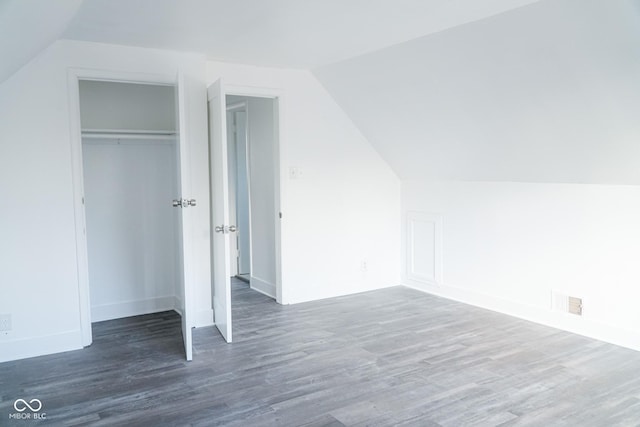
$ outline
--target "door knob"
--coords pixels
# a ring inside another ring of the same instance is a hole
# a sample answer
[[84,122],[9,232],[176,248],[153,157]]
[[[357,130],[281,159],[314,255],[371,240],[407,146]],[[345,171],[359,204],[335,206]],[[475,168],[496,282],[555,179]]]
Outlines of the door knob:
[[179,207],[186,208],[190,206],[196,206],[196,200],[194,199],[174,199],[172,202],[172,206],[175,207]]
[[223,225],[221,226],[215,226],[214,230],[216,231],[214,232],[222,233],[226,234],[230,232],[234,232],[237,231],[237,227],[235,225],[227,226]]

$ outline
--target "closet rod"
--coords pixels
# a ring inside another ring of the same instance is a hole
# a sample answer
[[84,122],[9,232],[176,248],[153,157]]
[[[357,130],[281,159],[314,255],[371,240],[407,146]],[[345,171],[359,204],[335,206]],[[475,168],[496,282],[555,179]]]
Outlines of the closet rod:
[[168,130],[156,131],[158,130],[123,130],[101,129],[82,129],[82,138],[112,138],[116,139],[120,138],[135,139],[151,139],[174,140],[176,137],[176,132]]

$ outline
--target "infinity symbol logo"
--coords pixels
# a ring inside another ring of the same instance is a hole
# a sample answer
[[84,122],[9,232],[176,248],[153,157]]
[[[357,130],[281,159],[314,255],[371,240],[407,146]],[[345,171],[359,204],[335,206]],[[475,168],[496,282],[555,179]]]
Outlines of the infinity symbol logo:
[[28,402],[23,399],[17,399],[14,403],[14,409],[19,412],[24,412],[27,408],[34,412],[39,412],[42,408],[42,402],[38,399],[33,399]]

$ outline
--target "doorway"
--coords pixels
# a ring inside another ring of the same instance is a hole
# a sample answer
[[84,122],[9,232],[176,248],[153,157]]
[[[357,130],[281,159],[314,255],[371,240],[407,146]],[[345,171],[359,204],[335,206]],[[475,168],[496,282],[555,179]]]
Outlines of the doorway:
[[275,114],[276,100],[272,98],[226,95],[226,103],[229,185],[229,199],[230,219],[235,222],[237,230],[230,240],[231,266],[231,275],[249,284],[250,288],[276,299],[276,231],[275,226],[278,213],[275,205],[276,181],[277,174],[274,159],[276,152]]
[[229,202],[230,216],[237,226],[236,237],[230,239],[231,266],[231,276],[237,278],[246,283],[250,283],[251,269],[250,211],[249,168],[247,130],[247,103],[243,101],[233,103],[232,96],[227,96],[227,127],[229,178]]
[[[238,248],[243,249],[242,235],[249,238],[248,251],[250,289],[267,295],[281,304],[284,300],[281,276],[281,253],[282,213],[280,209],[281,194],[280,141],[282,98],[280,91],[272,89],[226,85],[221,78],[207,88],[209,125],[210,165],[212,270],[213,274],[212,292],[215,324],[225,341],[232,342],[232,315],[231,282],[243,268]],[[246,189],[238,187],[232,182],[243,181],[237,173],[246,167]],[[237,198],[243,191],[247,193],[247,209],[243,212]],[[244,125],[242,129],[233,129],[234,136],[227,132],[227,124],[235,126]],[[236,223],[244,220],[246,230],[239,230]],[[233,114],[232,118],[227,115],[227,106]]]

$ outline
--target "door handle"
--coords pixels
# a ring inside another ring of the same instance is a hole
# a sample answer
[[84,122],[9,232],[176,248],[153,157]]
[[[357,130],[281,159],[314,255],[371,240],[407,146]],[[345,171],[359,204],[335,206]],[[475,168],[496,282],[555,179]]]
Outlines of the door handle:
[[190,206],[196,207],[196,200],[194,199],[174,199],[172,202],[172,206],[175,207],[179,207],[186,208]]
[[215,229],[215,232],[227,234],[230,232],[235,232],[237,231],[237,227],[235,225],[227,226],[224,225],[220,226],[215,226],[214,231]]

